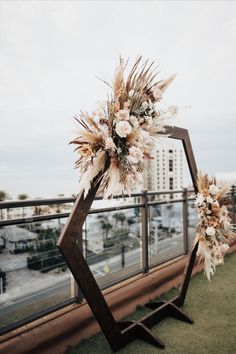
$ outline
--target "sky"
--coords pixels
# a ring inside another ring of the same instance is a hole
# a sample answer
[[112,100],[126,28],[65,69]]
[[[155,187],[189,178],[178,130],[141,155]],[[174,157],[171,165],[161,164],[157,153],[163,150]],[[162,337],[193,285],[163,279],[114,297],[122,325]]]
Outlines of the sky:
[[161,80],[172,74],[177,74],[176,78],[165,94],[162,105],[176,104],[180,107],[192,106],[188,109],[182,108],[174,124],[189,130],[195,156],[198,168],[211,174],[236,171],[236,90],[236,2],[232,1],[70,1],[41,1],[0,1],[0,190],[6,191],[14,198],[20,193],[26,193],[31,197],[53,197],[60,193],[68,196],[78,192],[78,171],[74,169],[74,163],[77,157],[68,143],[76,136],[76,125],[72,116],[83,110],[90,112],[96,108],[97,102],[107,98],[108,88],[94,76],[98,76],[111,83],[120,54],[132,63],[139,54],[156,62],[161,70],[159,76]]

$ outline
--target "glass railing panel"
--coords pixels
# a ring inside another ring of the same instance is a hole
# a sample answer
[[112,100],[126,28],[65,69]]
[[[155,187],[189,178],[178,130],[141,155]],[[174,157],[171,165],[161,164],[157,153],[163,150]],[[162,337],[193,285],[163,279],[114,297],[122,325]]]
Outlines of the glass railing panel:
[[151,266],[162,262],[167,259],[174,257],[179,254],[183,253],[184,248],[183,241],[183,227],[182,202],[177,202],[173,203],[168,203],[149,207],[149,262]]
[[50,215],[54,214],[65,213],[70,213],[71,210],[73,205],[72,203],[56,203],[56,201],[55,200],[55,204],[43,205],[33,205],[29,206],[13,207],[5,208],[0,210],[0,220],[19,219],[30,218],[36,216]]
[[132,274],[140,270],[141,272],[141,249],[140,232],[141,228],[140,217],[140,209],[138,208],[133,208],[115,211],[103,212],[88,215],[83,228],[83,235],[84,253],[86,254],[86,258],[96,280],[100,287],[105,287],[128,277]]
[[56,246],[57,240],[66,219],[53,219],[55,220],[37,222],[24,225],[5,226],[0,229],[0,237],[3,242],[0,255],[0,273],[1,281],[0,296],[1,328],[21,320],[62,303],[71,298],[71,275],[60,252]]
[[191,249],[193,244],[193,242],[196,236],[197,226],[199,222],[199,219],[196,206],[195,204],[195,200],[190,200],[192,201],[188,201],[188,235],[189,249]]

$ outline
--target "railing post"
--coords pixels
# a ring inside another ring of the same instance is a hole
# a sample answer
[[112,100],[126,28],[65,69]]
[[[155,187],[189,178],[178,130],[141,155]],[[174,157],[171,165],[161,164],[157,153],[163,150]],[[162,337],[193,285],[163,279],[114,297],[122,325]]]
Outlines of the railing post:
[[183,222],[183,245],[185,254],[187,254],[189,250],[188,229],[188,192],[187,188],[184,188],[183,191],[183,206],[182,210]]
[[141,235],[142,239],[142,267],[145,273],[147,273],[149,270],[148,243],[148,201],[147,190],[144,190],[142,196],[142,204],[144,204],[144,205],[141,209],[141,219],[142,231]]
[[234,184],[231,188],[231,193],[232,209],[232,223],[235,227],[236,221],[236,219],[235,206],[236,208],[235,203],[235,195],[236,189],[235,191],[235,187]]

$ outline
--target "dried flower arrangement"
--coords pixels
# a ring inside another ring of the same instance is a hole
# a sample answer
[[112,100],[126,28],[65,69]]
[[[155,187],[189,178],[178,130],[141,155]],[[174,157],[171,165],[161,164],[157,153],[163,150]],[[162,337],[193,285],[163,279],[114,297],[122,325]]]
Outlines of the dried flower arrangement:
[[229,247],[229,241],[234,235],[231,229],[230,219],[227,208],[231,200],[227,196],[228,191],[229,191],[227,186],[219,187],[214,178],[210,178],[205,174],[199,172],[198,177],[198,189],[199,193],[197,194],[196,203],[197,204],[200,221],[198,226],[197,235],[195,242],[199,241],[198,252],[197,254],[205,260],[205,272],[208,279],[210,281],[210,276],[214,274],[216,266],[223,263],[224,259],[224,255]]
[[[114,195],[118,195],[131,192],[132,187],[142,182],[142,177],[144,170],[144,159],[152,159],[152,152],[156,138],[164,136],[165,130],[164,126],[168,117],[176,115],[178,110],[176,106],[171,106],[164,110],[158,110],[155,105],[160,101],[164,92],[176,76],[172,76],[166,80],[158,81],[154,81],[157,75],[156,69],[153,69],[154,61],[150,64],[147,59],[142,65],[142,57],[139,57],[134,64],[126,78],[124,74],[127,64],[121,58],[115,74],[113,85],[111,86],[104,81],[112,90],[111,96],[105,103],[103,107],[95,110],[92,114],[82,113],[76,119],[79,124],[79,136],[70,143],[76,144],[75,152],[76,150],[80,156],[76,162],[76,166],[80,172],[80,180],[79,187],[80,191],[84,190],[84,196],[86,196],[90,188],[92,179],[98,174],[102,172],[102,178],[98,193],[107,198]],[[107,170],[104,169],[105,163],[109,159],[109,166]]]

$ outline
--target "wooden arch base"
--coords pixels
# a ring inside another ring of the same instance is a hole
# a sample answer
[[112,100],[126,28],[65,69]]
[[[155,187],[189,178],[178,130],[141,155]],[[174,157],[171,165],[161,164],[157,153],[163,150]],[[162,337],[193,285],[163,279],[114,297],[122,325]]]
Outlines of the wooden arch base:
[[[192,319],[185,313],[180,308],[184,303],[192,271],[195,261],[198,244],[196,244],[191,253],[184,273],[183,282],[178,296],[167,302],[162,301],[146,304],[147,307],[151,309],[150,313],[138,321],[116,321],[113,316],[93,275],[81,251],[78,240],[79,235],[92,203],[95,197],[101,181],[101,173],[94,178],[88,195],[84,198],[83,192],[78,196],[64,229],[61,234],[57,244],[63,255],[69,268],[71,271],[95,317],[114,352],[118,351],[130,342],[137,338],[141,339],[159,348],[164,348],[164,344],[159,338],[152,335],[150,328],[161,321],[165,317],[170,316],[188,323],[193,323]],[[197,193],[197,186],[196,182],[197,176],[197,170],[189,136],[188,131],[184,129],[175,127],[166,127],[166,132],[170,138],[177,139],[182,141],[195,191]]]

